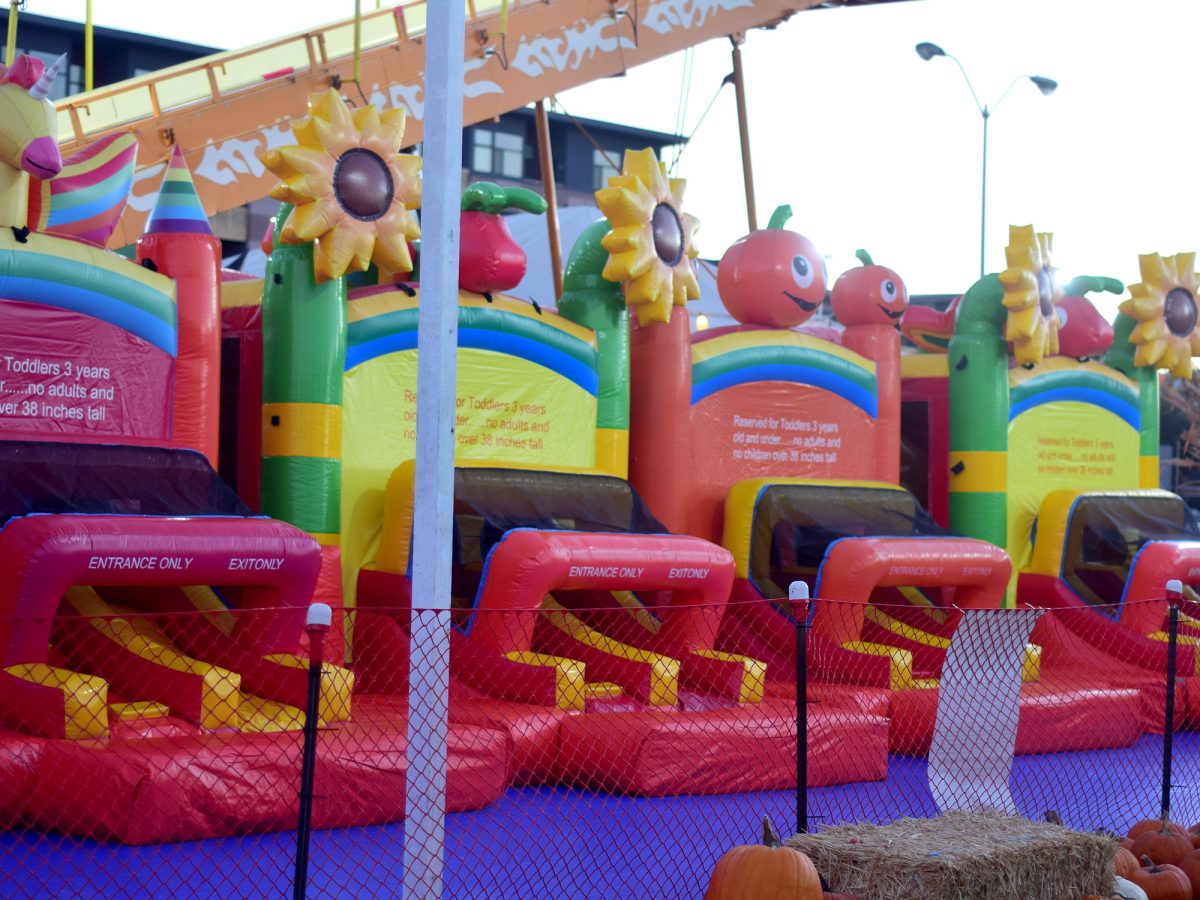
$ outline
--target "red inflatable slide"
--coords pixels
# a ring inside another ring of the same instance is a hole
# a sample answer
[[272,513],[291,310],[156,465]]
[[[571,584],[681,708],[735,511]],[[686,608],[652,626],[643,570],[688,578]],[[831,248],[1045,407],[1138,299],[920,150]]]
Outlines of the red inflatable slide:
[[[734,572],[730,552],[701,539],[670,534],[648,514],[628,483],[610,476],[463,467],[456,470],[455,574],[457,625],[451,636],[452,721],[495,722],[498,699],[509,701],[518,777],[530,783],[555,779],[594,788],[650,795],[781,789],[795,784],[795,702],[765,697],[765,664],[752,656],[715,649]],[[359,607],[378,611],[360,617],[355,643],[362,683],[376,689],[401,683],[407,662],[408,542],[411,532],[411,467],[401,467],[391,481],[379,563],[360,574]],[[814,785],[880,779],[886,772],[887,722],[868,701],[814,705],[810,720],[810,776]]]

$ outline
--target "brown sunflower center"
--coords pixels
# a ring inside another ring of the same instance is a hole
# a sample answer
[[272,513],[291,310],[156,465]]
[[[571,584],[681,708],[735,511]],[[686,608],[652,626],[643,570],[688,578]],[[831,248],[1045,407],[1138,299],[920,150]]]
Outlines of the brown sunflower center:
[[351,148],[338,158],[333,175],[333,191],[338,202],[347,213],[360,220],[373,221],[383,216],[391,205],[394,195],[394,185],[391,173],[385,161],[374,152],[361,148]]
[[1048,267],[1043,267],[1037,274],[1037,281],[1039,305],[1042,316],[1048,319],[1055,316],[1054,297],[1054,284],[1053,277]]
[[684,238],[682,225],[679,216],[673,208],[666,204],[658,204],[652,213],[651,227],[656,254],[665,264],[672,267],[678,264],[684,253]]
[[1175,337],[1185,337],[1191,334],[1196,326],[1198,318],[1197,303],[1192,293],[1183,287],[1177,287],[1169,291],[1165,298],[1163,319],[1169,330]]

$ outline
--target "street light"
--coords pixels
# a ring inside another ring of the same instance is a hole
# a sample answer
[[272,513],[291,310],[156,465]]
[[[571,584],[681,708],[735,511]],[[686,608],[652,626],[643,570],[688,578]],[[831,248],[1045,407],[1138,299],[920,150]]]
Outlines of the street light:
[[945,52],[943,48],[930,42],[919,42],[914,48],[922,60],[929,61],[937,57],[944,57],[953,61],[958,67],[963,76],[975,104],[982,117],[983,127],[981,212],[980,259],[980,278],[985,274],[985,251],[987,179],[988,120],[1010,91],[1017,83],[1027,79],[1034,84],[1043,96],[1048,96],[1054,92],[1059,85],[1052,79],[1035,75],[1022,75],[1014,79],[991,107],[981,103],[965,70],[960,61],[954,56]]

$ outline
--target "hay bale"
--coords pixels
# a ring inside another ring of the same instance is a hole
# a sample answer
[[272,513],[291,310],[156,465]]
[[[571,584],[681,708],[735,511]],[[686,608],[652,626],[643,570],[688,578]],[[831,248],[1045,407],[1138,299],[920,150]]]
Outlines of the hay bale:
[[935,819],[903,819],[885,826],[867,824],[832,827],[813,834],[796,834],[784,843],[807,854],[835,890],[848,892],[867,900],[979,900],[1076,900],[1087,893],[1108,896],[1113,890],[1112,860],[1116,850],[1113,838],[1074,831],[1061,826],[990,812],[951,811]]

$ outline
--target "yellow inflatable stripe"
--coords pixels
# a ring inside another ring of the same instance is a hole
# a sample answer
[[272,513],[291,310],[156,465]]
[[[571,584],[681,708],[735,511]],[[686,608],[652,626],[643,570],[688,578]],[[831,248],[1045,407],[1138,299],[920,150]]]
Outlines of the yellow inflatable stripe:
[[[1007,451],[968,451],[956,450],[949,454],[950,477],[949,488],[952,493],[982,492],[991,493],[1003,493],[1007,488]],[[954,470],[960,466],[960,470],[956,475]]]
[[510,651],[506,655],[511,661],[530,666],[555,668],[556,672],[556,706],[563,710],[584,711],[586,704],[586,699],[591,696],[585,676],[585,664],[572,659],[528,651]]
[[143,659],[172,670],[202,678],[200,726],[207,729],[237,727],[239,706],[242,699],[240,675],[219,667],[196,660],[181,653],[169,645],[164,637],[142,616],[134,619],[112,618],[113,610],[91,587],[77,586],[67,590],[67,600],[80,614],[89,617],[89,624],[100,634]]
[[[348,669],[325,661],[322,666],[318,711],[318,718],[323,722],[343,721],[351,719],[352,697],[355,680],[354,673]],[[272,654],[264,657],[269,662],[288,667],[308,671],[309,661],[291,654]]]
[[596,428],[594,468],[598,471],[624,479],[628,477],[629,441],[629,431],[625,429]]
[[913,659],[912,652],[882,644],[866,642],[848,642],[843,644],[844,649],[854,652],[890,658],[890,689],[895,690],[923,689],[937,686],[937,679],[916,679],[912,671]]
[[623,689],[618,685],[611,682],[592,682],[587,685],[586,692],[588,699],[610,699],[617,698],[623,695]]
[[1030,683],[1037,682],[1040,677],[1040,671],[1042,659],[1042,646],[1034,644],[1026,644],[1023,655],[1021,675],[1023,682]]
[[653,634],[657,634],[662,624],[641,602],[634,593],[627,591],[612,591],[612,597],[621,607],[631,612],[640,625]]
[[903,354],[900,359],[900,370],[902,378],[948,377],[948,355],[943,353]]
[[22,680],[32,683],[59,689],[64,697],[64,737],[69,740],[79,740],[93,738],[107,738],[109,734],[108,684],[106,680],[97,676],[83,674],[41,663],[7,666],[4,671]]
[[142,718],[161,718],[169,715],[169,708],[166,704],[154,701],[135,701],[111,704],[109,709],[112,716],[121,721],[132,721]]
[[207,613],[217,613],[209,618],[227,637],[231,637],[236,625],[236,619],[212,589],[207,586],[185,586],[182,590],[193,607],[199,611]]
[[740,663],[743,667],[743,673],[739,689],[738,703],[758,703],[762,701],[765,694],[766,663],[745,656],[714,650],[701,650],[692,651],[698,657],[736,663]]
[[222,282],[220,302],[222,310],[241,307],[261,305],[263,282],[261,278],[255,279],[241,279]]
[[262,405],[262,456],[267,457],[281,457],[292,456],[340,459],[342,447],[342,406],[322,403],[272,403]]
[[557,628],[578,641],[601,652],[649,665],[651,670],[649,703],[653,706],[675,706],[678,702],[678,682],[680,663],[675,659],[618,642],[590,628],[577,617],[567,611],[552,598],[548,597],[543,601],[543,608],[549,610],[548,619]]
[[927,612],[933,620],[939,623],[944,623],[946,619],[945,613],[928,598],[921,589],[907,586],[902,586],[897,589],[906,600]]
[[[253,695],[245,695],[239,708],[240,730],[247,733],[273,733],[303,729],[305,712],[297,708]],[[318,721],[319,727],[325,723]]]
[[947,649],[950,644],[950,639],[926,632],[891,617],[876,607],[869,606],[864,610],[865,618],[869,621],[886,629],[890,632],[918,644],[941,649]]
[[[1177,635],[1177,644],[1184,646],[1200,646],[1200,639],[1194,637],[1182,635]],[[1169,633],[1165,631],[1157,631],[1147,635],[1150,639],[1164,643],[1169,642]],[[1195,652],[1194,657],[1195,658],[1193,675],[1200,675],[1200,652]]]
[[1139,457],[1139,488],[1160,488],[1160,458],[1156,455]]

